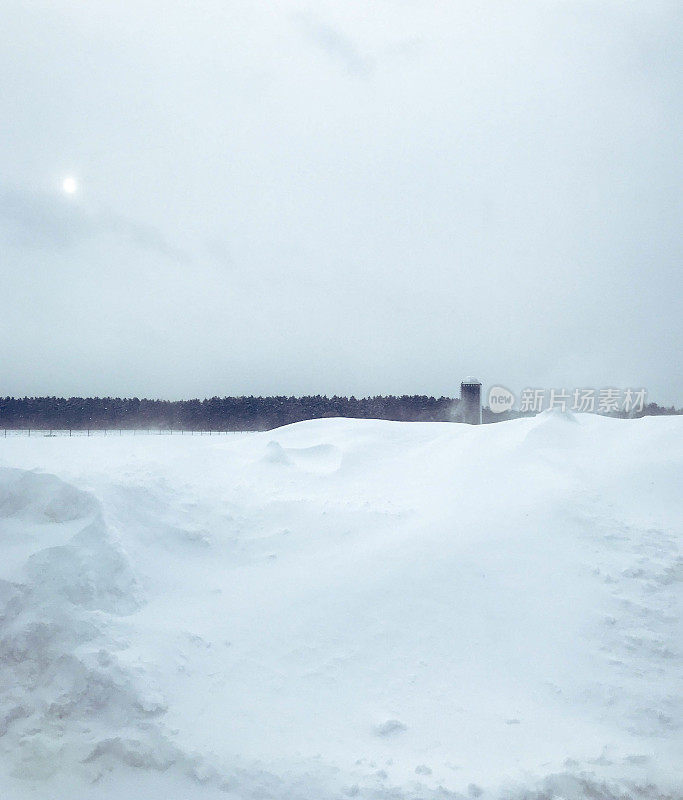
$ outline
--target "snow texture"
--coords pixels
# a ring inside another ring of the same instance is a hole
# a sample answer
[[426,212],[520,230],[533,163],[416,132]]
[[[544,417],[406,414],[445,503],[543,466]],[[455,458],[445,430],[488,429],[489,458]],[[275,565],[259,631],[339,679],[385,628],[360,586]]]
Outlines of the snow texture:
[[485,426],[330,419],[305,422],[266,433],[215,437],[17,437],[0,440],[0,791],[3,800],[261,799],[286,800],[372,799],[595,800],[683,797],[683,733],[680,614],[683,571],[680,544],[683,417],[624,420],[546,413],[538,417]]

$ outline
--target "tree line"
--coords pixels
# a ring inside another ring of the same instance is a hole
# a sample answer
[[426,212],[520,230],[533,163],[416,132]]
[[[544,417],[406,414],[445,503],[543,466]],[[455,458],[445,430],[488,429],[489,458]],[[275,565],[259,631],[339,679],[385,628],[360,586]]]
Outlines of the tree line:
[[236,431],[251,430],[266,430],[307,419],[331,417],[373,418],[404,421],[448,421],[457,402],[454,398],[418,396],[381,396],[362,398],[315,395],[300,397],[272,396],[246,396],[172,401],[153,399],[97,397],[91,398],[30,397],[18,398],[0,398],[0,427],[8,428],[61,429],[155,429]]
[[[15,429],[69,429],[78,430],[125,429],[200,430],[229,431],[266,430],[308,419],[334,417],[381,419],[401,421],[452,421],[458,418],[458,398],[419,395],[379,396],[363,398],[315,395],[299,397],[275,396],[246,396],[172,401],[153,399],[97,397],[92,398],[28,397],[18,398],[8,397],[0,398],[0,428]],[[484,407],[483,422],[487,423],[531,415],[517,411],[494,414]],[[636,415],[681,414],[680,410],[649,403]],[[618,411],[611,416],[629,416]]]

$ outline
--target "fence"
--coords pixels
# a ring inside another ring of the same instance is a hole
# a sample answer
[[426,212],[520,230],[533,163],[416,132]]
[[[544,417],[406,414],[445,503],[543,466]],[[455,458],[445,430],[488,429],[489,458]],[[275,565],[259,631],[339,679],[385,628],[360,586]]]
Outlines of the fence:
[[26,437],[91,437],[114,436],[208,436],[239,435],[246,433],[254,433],[254,431],[199,430],[177,429],[121,429],[117,428],[111,429],[52,429],[30,428],[6,428],[1,430],[0,437],[4,438],[21,436]]

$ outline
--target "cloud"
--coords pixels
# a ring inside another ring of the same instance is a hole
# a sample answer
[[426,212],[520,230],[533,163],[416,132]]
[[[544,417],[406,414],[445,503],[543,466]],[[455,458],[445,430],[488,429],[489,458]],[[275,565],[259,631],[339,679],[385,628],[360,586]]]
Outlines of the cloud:
[[[197,15],[189,4],[166,4],[161,18],[157,1],[107,5],[107,25],[84,4],[55,1],[48,15],[13,1],[3,27],[0,150],[0,320],[13,344],[3,356],[3,392],[16,393],[144,393],[171,397],[220,393],[452,393],[468,371],[506,386],[646,386],[657,402],[681,404],[683,375],[675,360],[681,345],[680,282],[681,89],[680,6],[664,0],[641,3],[391,3],[343,2],[265,4],[210,0]],[[67,199],[56,181],[68,173],[79,176],[84,192]],[[73,355],[71,372],[59,366],[66,353]]]
[[9,243],[21,247],[69,247],[92,233],[90,224],[79,208],[70,202],[61,201],[48,195],[43,195],[23,190],[3,189],[0,193],[0,227]]
[[107,214],[96,218],[102,229],[127,240],[141,249],[152,251],[171,259],[182,262],[188,262],[192,260],[189,254],[183,250],[173,245],[154,227],[136,222],[128,218],[112,214]]
[[374,69],[374,61],[360,52],[352,39],[338,29],[307,14],[294,14],[293,18],[307,40],[311,42],[328,54],[334,60],[343,65],[349,74],[361,77],[368,77]]
[[160,232],[153,227],[110,212],[90,213],[72,200],[49,194],[11,188],[0,189],[0,232],[10,244],[22,248],[63,249],[76,246],[85,240],[109,235],[140,249],[150,251],[176,261],[187,262],[191,260],[187,253],[168,242]]

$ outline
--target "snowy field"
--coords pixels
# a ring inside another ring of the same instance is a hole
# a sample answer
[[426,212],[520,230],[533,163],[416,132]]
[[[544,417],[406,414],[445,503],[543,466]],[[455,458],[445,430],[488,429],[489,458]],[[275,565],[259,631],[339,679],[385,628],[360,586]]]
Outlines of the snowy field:
[[0,792],[1,800],[276,800],[492,798],[679,798],[683,796],[680,542],[683,496],[683,417],[626,420],[548,414],[489,426],[329,419],[301,423],[266,433],[224,436],[9,437],[0,441]]

